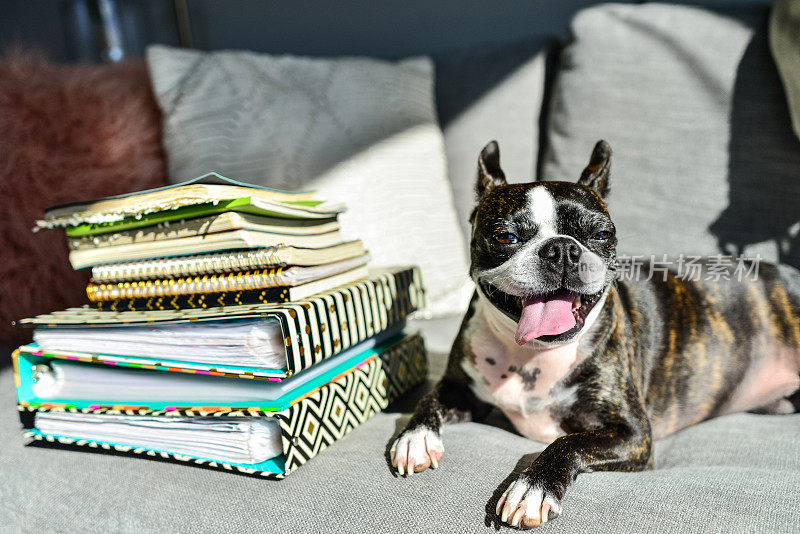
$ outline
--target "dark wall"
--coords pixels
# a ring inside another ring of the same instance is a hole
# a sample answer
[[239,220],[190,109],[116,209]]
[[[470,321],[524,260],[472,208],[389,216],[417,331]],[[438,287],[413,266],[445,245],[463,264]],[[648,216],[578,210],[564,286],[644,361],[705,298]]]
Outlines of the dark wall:
[[415,54],[434,53],[468,44],[514,41],[530,36],[563,34],[570,17],[577,10],[598,2],[594,0],[494,0],[446,0],[364,1],[352,0],[329,2],[310,0],[253,3],[247,0],[229,0],[223,3],[212,0],[193,0],[189,3],[196,47],[204,49],[239,48],[307,55],[347,55],[366,54],[387,58],[397,58]]
[[[579,9],[598,2],[591,0],[405,0],[338,0],[329,2],[316,0],[185,0],[193,46],[206,50],[228,48],[307,55],[365,55],[392,58],[424,53],[435,53],[474,44],[510,42],[532,37],[563,36],[570,18]],[[54,59],[62,61],[101,61],[104,41],[97,0],[0,0],[0,48],[15,44],[43,49]],[[183,1],[161,0],[111,0],[118,15],[125,52],[129,55],[141,55],[146,45],[153,43],[180,45],[177,14]],[[706,4],[746,3],[751,0],[700,2]],[[753,0],[762,4],[769,0]]]

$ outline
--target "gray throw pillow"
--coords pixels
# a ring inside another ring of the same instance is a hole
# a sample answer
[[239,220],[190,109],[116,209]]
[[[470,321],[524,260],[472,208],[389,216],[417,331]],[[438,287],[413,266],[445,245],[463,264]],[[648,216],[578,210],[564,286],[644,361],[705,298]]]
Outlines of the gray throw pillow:
[[800,139],[800,2],[796,0],[778,0],[774,3],[770,18],[769,35],[770,47],[786,93],[788,107],[791,115],[793,128],[796,134]]
[[428,293],[428,315],[439,316],[463,311],[472,291],[467,272],[466,247],[458,225],[446,173],[442,133],[435,118],[433,66],[427,57],[391,62],[362,58],[318,59],[228,51],[210,53],[156,46],[149,48],[147,58],[155,93],[163,113],[164,139],[171,181],[176,182],[215,170],[228,177],[262,185],[290,189],[317,189],[325,200],[347,203],[348,211],[340,217],[344,237],[362,239],[373,256],[373,266],[420,264]]
[[694,254],[745,253],[800,266],[800,143],[792,133],[786,102],[766,38],[768,6],[751,6],[726,12],[674,5],[611,5],[582,10],[571,22],[571,41],[562,52],[560,71],[553,91],[543,168],[544,179],[575,180],[586,163],[595,140],[605,138],[614,150],[609,208],[618,228],[620,252],[628,254]]
[[469,216],[476,202],[474,189],[478,154],[490,140],[495,139],[500,145],[502,166],[508,180],[514,182],[530,182],[535,178],[539,145],[539,123],[545,84],[546,54],[553,41],[549,39],[528,39],[516,42],[491,45],[472,46],[436,56],[436,92],[439,118],[444,135],[449,177],[460,224],[467,241],[470,240]]

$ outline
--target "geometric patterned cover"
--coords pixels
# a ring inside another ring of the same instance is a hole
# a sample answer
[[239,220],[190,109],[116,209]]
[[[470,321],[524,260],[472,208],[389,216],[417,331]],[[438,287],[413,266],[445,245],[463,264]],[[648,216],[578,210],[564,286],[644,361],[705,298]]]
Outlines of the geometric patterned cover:
[[183,455],[90,440],[50,436],[33,430],[26,433],[26,437],[73,446],[107,449],[130,455],[157,457],[172,461],[206,466],[212,468],[275,479],[283,478],[376,413],[381,411],[427,376],[427,358],[422,338],[415,334],[404,338],[388,348],[379,356],[374,356],[322,386],[293,401],[290,407],[279,412],[251,409],[234,409],[216,408],[212,411],[189,409],[165,411],[112,409],[80,409],[55,406],[50,407],[18,406],[23,423],[30,426],[34,411],[68,411],[76,413],[104,413],[122,415],[240,417],[275,417],[280,424],[283,448],[283,469],[264,470],[256,467],[224,463]]
[[325,292],[318,293],[306,299],[282,304],[278,303],[177,310],[167,310],[159,312],[125,311],[120,312],[102,311],[89,307],[73,308],[19,321],[22,326],[81,327],[198,321],[261,317],[277,319],[280,323],[286,347],[286,369],[271,374],[284,378],[296,373],[403,322],[411,313],[425,307],[425,293],[419,268],[412,266],[372,271],[367,277]]

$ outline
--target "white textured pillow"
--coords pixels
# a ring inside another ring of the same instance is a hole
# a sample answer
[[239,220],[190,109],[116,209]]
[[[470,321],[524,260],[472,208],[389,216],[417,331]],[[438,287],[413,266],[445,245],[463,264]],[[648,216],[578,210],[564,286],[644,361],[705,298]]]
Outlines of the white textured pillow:
[[340,219],[345,237],[362,239],[372,254],[376,266],[419,264],[428,290],[428,316],[439,316],[463,311],[473,288],[468,277],[467,249],[459,228],[446,173],[443,139],[435,114],[432,63],[427,57],[395,62],[361,58],[321,59],[227,51],[209,53],[155,46],[148,48],[147,58],[155,94],[163,112],[165,145],[171,182],[178,182],[215,170],[226,176],[257,184],[290,189],[317,189],[326,200],[346,202],[348,210]]

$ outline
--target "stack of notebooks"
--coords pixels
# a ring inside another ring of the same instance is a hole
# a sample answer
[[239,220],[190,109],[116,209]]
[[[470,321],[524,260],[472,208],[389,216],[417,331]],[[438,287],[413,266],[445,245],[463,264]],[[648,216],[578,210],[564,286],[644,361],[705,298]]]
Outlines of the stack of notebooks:
[[424,292],[416,266],[367,270],[368,255],[360,241],[342,241],[336,217],[344,208],[317,199],[313,193],[297,193],[258,188],[213,174],[176,186],[49,209],[39,227],[66,229],[73,267],[93,269],[87,293],[92,304],[20,321],[21,325],[34,327],[34,342],[13,353],[18,403],[24,425],[33,439],[154,457],[280,479],[424,379],[428,365],[421,337],[404,333],[406,316],[424,305]]

